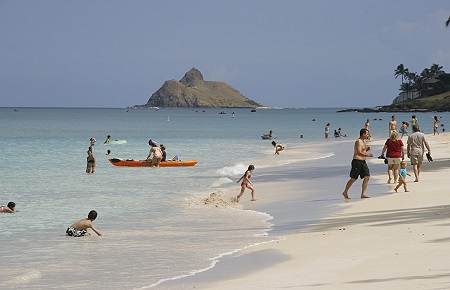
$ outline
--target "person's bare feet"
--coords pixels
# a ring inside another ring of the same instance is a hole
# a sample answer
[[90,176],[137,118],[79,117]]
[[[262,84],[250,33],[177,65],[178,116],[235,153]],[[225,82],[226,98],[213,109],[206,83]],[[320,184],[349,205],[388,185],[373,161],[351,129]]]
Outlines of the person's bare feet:
[[417,179],[415,180],[413,181],[415,182],[419,182],[419,180]]
[[256,199],[251,199],[251,201],[256,201]]
[[394,190],[397,194],[398,190],[396,187]]
[[343,194],[342,192],[342,194],[346,200],[350,199],[348,196],[348,194],[344,192]]
[[392,181],[392,179],[390,177],[387,182],[389,185]]
[[405,190],[405,192],[411,192],[409,190]]
[[362,193],[361,198],[370,198],[370,197],[363,194]]

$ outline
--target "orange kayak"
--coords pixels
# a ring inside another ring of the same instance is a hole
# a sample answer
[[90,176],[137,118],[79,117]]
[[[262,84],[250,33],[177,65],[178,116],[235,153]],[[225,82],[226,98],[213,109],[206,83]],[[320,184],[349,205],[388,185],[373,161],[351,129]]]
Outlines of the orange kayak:
[[[146,160],[142,160],[126,159],[110,158],[112,159],[107,159],[115,166],[140,167],[151,167],[151,162]],[[178,160],[170,161],[172,160],[168,161],[164,161],[160,162],[160,167],[168,167],[189,166],[193,166],[197,164],[197,160]]]

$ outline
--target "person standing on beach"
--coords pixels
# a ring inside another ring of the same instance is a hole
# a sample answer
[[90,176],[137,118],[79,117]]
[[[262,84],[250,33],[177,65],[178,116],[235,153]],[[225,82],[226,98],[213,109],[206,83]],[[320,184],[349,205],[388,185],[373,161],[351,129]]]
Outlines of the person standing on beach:
[[412,115],[411,124],[411,126],[415,125],[417,122],[417,120],[416,115]]
[[329,132],[330,123],[327,123],[325,127],[325,138],[328,138]]
[[252,198],[251,201],[255,201],[256,200],[254,197],[254,191],[255,193],[254,187],[251,181],[250,182],[251,174],[255,168],[254,165],[249,165],[247,170],[244,174],[237,182],[238,183],[242,180],[241,186],[241,190],[239,194],[236,199],[236,200],[238,203],[243,194],[246,188],[250,189]]
[[412,126],[413,133],[408,136],[407,145],[407,155],[410,160],[414,170],[415,178],[414,182],[418,182],[421,169],[421,165],[423,162],[423,155],[426,147],[430,156],[431,156],[431,152],[429,144],[426,140],[425,135],[421,132],[418,124]]
[[77,222],[73,224],[69,227],[67,228],[66,233],[68,236],[77,237],[81,237],[86,235],[90,235],[90,233],[86,229],[90,228],[99,236],[103,236],[103,234],[98,230],[96,228],[93,224],[93,223],[97,217],[97,213],[95,210],[91,210],[88,215],[88,217]]
[[345,199],[350,199],[348,196],[348,191],[353,184],[358,180],[358,176],[363,180],[362,187],[361,198],[370,198],[364,194],[367,188],[370,177],[370,173],[366,161],[366,157],[373,157],[373,153],[366,153],[371,150],[370,146],[366,145],[365,141],[369,136],[369,131],[364,128],[360,130],[360,137],[356,141],[354,145],[354,152],[350,174],[350,178],[346,185],[344,192],[342,193]]
[[364,125],[364,128],[368,130],[369,132],[369,137],[366,139],[370,140],[370,136],[371,137],[369,128],[370,126],[370,120],[368,119],[366,119],[366,121]]
[[437,116],[434,116],[434,123],[433,130],[434,134],[432,135],[435,135],[437,133],[439,136],[439,129],[438,131],[439,121]]
[[391,120],[389,123],[389,137],[390,135],[393,131],[397,131],[398,133],[398,129],[396,120],[395,115],[392,115]]

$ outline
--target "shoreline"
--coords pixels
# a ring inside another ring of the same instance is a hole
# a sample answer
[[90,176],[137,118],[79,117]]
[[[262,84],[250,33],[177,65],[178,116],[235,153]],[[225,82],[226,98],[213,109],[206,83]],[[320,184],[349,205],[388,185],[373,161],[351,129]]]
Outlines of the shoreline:
[[[420,183],[413,183],[410,176],[408,182],[410,192],[391,194],[395,185],[386,185],[385,165],[374,157],[368,161],[372,174],[367,193],[374,198],[359,200],[360,180],[349,190],[352,199],[346,203],[340,194],[335,194],[336,200],[329,205],[334,209],[324,212],[325,216],[302,227],[303,220],[295,218],[296,225],[290,228],[285,225],[281,240],[271,243],[254,246],[222,258],[211,270],[181,280],[161,284],[159,288],[170,289],[181,288],[212,289],[235,289],[236,285],[249,289],[269,288],[274,289],[290,287],[305,289],[312,287],[320,289],[378,288],[385,286],[398,289],[409,289],[415,286],[415,282],[403,284],[401,276],[397,279],[390,273],[397,270],[386,267],[391,259],[412,256],[400,265],[406,276],[411,271],[415,275],[419,267],[412,267],[414,259],[430,259],[423,255],[417,258],[417,251],[409,252],[411,248],[408,244],[420,243],[419,236],[405,234],[400,237],[394,237],[399,232],[405,231],[404,226],[418,230],[426,231],[426,237],[444,235],[445,231],[427,230],[441,225],[446,222],[434,216],[433,208],[440,212],[436,216],[443,217],[446,206],[450,201],[444,194],[446,183],[437,184],[450,170],[444,161],[450,159],[450,152],[446,148],[450,136],[447,132],[437,136],[427,135],[435,161],[423,165]],[[339,182],[334,189],[342,192],[350,167],[346,164],[345,177],[339,176],[326,177],[320,181]],[[278,184],[274,185],[258,183],[261,196],[277,186],[286,189],[298,183],[293,180],[290,186]],[[369,141],[376,157],[385,140]],[[426,249],[432,257],[443,257],[441,246],[434,249]],[[402,247],[394,247],[396,252],[392,257],[382,253],[390,250],[385,243],[395,245],[401,243]],[[439,199],[430,199],[420,193],[435,194]],[[450,278],[440,277],[435,278],[450,283]],[[408,162],[408,172],[412,174],[412,166]],[[357,276],[353,271],[359,271]],[[438,238],[445,241],[445,237]],[[431,279],[424,276],[424,280]],[[424,222],[417,220],[423,218]]]

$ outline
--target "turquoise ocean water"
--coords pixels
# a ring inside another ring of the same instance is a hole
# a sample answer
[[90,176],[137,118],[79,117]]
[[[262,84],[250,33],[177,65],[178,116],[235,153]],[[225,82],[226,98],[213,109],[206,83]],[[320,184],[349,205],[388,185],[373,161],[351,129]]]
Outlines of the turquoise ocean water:
[[[389,113],[336,113],[337,109],[259,109],[254,114],[248,109],[143,109],[139,110],[111,109],[19,108],[17,112],[11,108],[0,108],[0,145],[3,161],[0,167],[0,204],[5,205],[10,201],[16,202],[19,212],[15,214],[0,214],[0,257],[0,281],[6,281],[11,288],[62,289],[137,289],[164,285],[164,280],[181,278],[211,268],[222,256],[254,244],[271,241],[284,232],[282,227],[277,227],[277,218],[273,219],[269,204],[265,212],[244,210],[239,206],[221,206],[204,204],[204,200],[210,193],[239,188],[235,182],[250,164],[255,164],[254,183],[258,183],[258,175],[276,165],[303,168],[304,162],[333,156],[334,137],[324,140],[324,125],[330,121],[332,131],[340,127],[350,140],[355,140],[366,119],[371,119],[371,132],[374,138],[387,138]],[[147,143],[150,139],[166,146],[168,159],[176,155],[181,159],[196,159],[199,163],[195,167],[175,168],[137,168],[115,167],[107,161],[106,150],[111,149],[111,157],[145,159],[150,149]],[[92,208],[100,213],[95,223],[106,237],[70,238],[64,235],[66,228],[74,222],[85,217]],[[279,142],[286,144],[286,148],[308,146],[308,153],[293,157],[272,158],[274,150],[269,141],[262,140],[260,136],[272,129]],[[418,119],[424,132],[432,132],[433,115],[439,115],[443,124],[450,119],[449,113],[418,113]],[[90,175],[85,173],[87,151],[90,137],[98,139],[94,149],[97,165],[95,174]],[[126,139],[126,144],[102,145],[108,134],[113,139]],[[309,167],[301,174],[322,174],[324,167]],[[396,114],[398,123],[411,120],[411,113]]]

